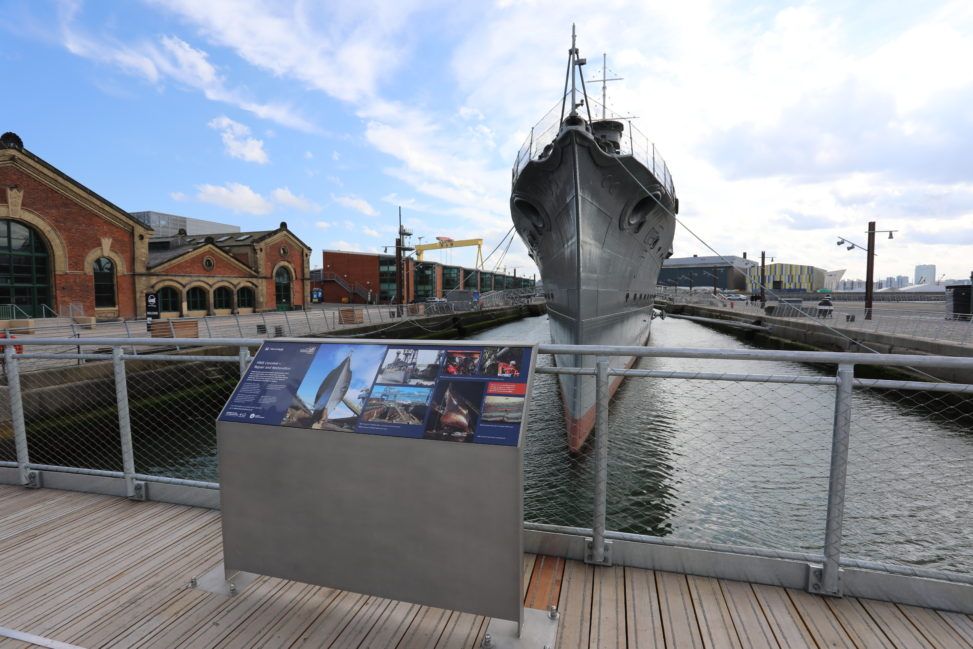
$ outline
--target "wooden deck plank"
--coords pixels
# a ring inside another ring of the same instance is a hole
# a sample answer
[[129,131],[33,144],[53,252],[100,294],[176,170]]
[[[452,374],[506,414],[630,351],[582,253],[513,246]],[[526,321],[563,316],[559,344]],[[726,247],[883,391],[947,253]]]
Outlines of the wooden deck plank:
[[522,577],[522,598],[526,598],[526,594],[529,586],[536,559],[536,555],[529,553],[525,553],[523,562]]
[[[211,645],[214,649],[218,647],[238,647],[245,644],[251,644],[276,626],[280,621],[288,615],[295,604],[303,600],[314,587],[298,582],[286,582],[284,587],[274,593],[264,601],[260,607],[254,613],[228,632],[223,638]],[[236,596],[247,596],[245,592]]]
[[783,588],[772,586],[753,584],[752,588],[761,606],[763,612],[777,641],[782,648],[804,648],[817,649],[817,646],[796,609]]
[[899,604],[898,608],[930,643],[941,649],[969,649],[969,645],[957,631],[942,617],[934,610]]
[[634,568],[625,568],[626,636],[628,649],[664,649],[665,641],[655,575],[653,571]]
[[434,649],[442,635],[450,616],[451,612],[441,609],[422,606],[404,636],[396,647],[398,649]]
[[391,600],[372,596],[366,598],[365,603],[335,638],[328,644],[329,638],[312,646],[328,646],[332,649],[356,649],[368,634],[375,628],[392,604]]
[[[8,620],[21,624],[34,624],[37,620],[59,616],[84,605],[86,599],[99,597],[99,591],[117,587],[119,579],[128,571],[135,573],[158,564],[160,559],[145,559],[156,553],[163,553],[167,547],[174,553],[180,550],[174,542],[197,530],[200,522],[213,517],[202,511],[185,508],[164,521],[157,520],[154,526],[157,536],[147,538],[138,528],[125,529],[116,535],[99,554],[97,546],[85,552],[72,553],[67,552],[60,556],[47,556],[46,566],[38,572],[37,580],[56,578],[61,587],[50,591],[28,585],[16,589],[16,605],[6,604]],[[92,584],[104,584],[104,589],[93,589]],[[130,548],[139,548],[140,552],[133,552]]]
[[134,624],[154,610],[161,607],[188,587],[189,576],[197,573],[198,568],[206,562],[207,558],[214,557],[221,550],[221,536],[217,533],[211,533],[203,543],[195,544],[142,580],[136,581],[127,589],[118,593],[100,606],[91,607],[69,620],[60,622],[54,629],[57,633],[68,632],[74,643],[84,646],[92,643],[73,640],[79,636],[85,636],[104,625],[108,619],[114,628],[123,628],[129,624]]
[[594,571],[591,617],[590,646],[600,649],[623,649],[627,646],[626,625],[625,584],[624,568],[620,566],[596,567]]
[[[90,578],[63,586],[55,592],[39,593],[43,603],[35,603],[26,622],[33,628],[39,628],[43,631],[67,624],[75,617],[81,615],[88,609],[101,609],[105,606],[114,604],[132,588],[138,589],[150,583],[156,584],[157,580],[171,574],[172,564],[178,560],[184,551],[182,546],[203,529],[208,520],[199,516],[189,517],[193,512],[189,511],[181,526],[175,528],[169,539],[165,537],[165,528],[158,528],[161,537],[154,542],[144,544],[144,555],[135,554],[120,558],[116,557],[114,561],[100,564],[100,570]],[[92,583],[100,584],[99,588],[91,589]],[[212,533],[208,540],[215,546]]]
[[687,579],[703,641],[706,647],[710,649],[743,649],[729,611],[725,596],[717,579],[689,575]]
[[678,648],[700,648],[704,647],[687,580],[685,575],[658,571],[655,574],[660,603],[660,610],[667,647]]
[[375,625],[361,643],[359,649],[384,649],[397,646],[405,635],[420,609],[419,605],[403,602],[392,602],[385,615],[379,623]]
[[896,649],[896,645],[887,637],[880,627],[868,613],[858,599],[853,597],[843,598],[826,598],[825,602],[837,618],[856,646],[880,649]]
[[957,613],[940,611],[938,614],[973,648],[973,617]]
[[556,646],[560,649],[585,649],[589,648],[590,630],[590,614],[592,603],[593,568],[578,561],[567,561],[562,582],[562,588],[559,598],[561,615]]
[[806,627],[818,646],[825,647],[839,647],[855,649],[856,645],[832,610],[827,604],[826,598],[795,589],[788,589],[787,593],[804,622]]
[[437,644],[435,649],[472,649],[477,646],[477,639],[481,630],[485,626],[486,618],[466,613],[453,612],[449,619]]
[[729,580],[719,580],[720,585],[728,610],[741,644],[745,647],[755,649],[776,649],[780,647],[758,600],[752,588],[749,583]]
[[381,600],[360,594],[345,592],[341,592],[307,627],[289,646],[294,647],[316,647],[329,646],[355,618],[361,611],[371,612]]
[[323,587],[311,587],[304,596],[297,598],[294,602],[289,615],[280,621],[273,627],[266,630],[264,634],[252,641],[252,646],[271,648],[288,647],[295,643],[317,618],[323,615],[327,615],[330,608],[338,599],[342,595],[342,591]]
[[533,570],[529,575],[529,583],[526,594],[525,607],[547,611],[550,606],[557,606],[564,572],[565,560],[561,558],[541,555],[535,558]]
[[885,634],[898,649],[927,649],[934,646],[926,640],[919,631],[902,613],[894,604],[867,599],[859,599],[862,605],[869,615],[882,629]]

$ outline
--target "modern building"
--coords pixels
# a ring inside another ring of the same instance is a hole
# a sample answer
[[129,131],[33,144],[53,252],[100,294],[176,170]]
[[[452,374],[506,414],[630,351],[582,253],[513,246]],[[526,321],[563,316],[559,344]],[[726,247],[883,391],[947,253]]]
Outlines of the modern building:
[[669,258],[664,261],[656,284],[663,286],[707,286],[727,290],[748,291],[747,281],[748,274],[753,267],[759,267],[758,263],[745,257],[729,256],[695,256],[684,258]]
[[824,285],[822,288],[834,291],[838,290],[844,275],[847,269],[839,269],[841,270],[827,271],[825,274]]
[[[320,282],[314,282],[313,287],[322,289],[324,302],[393,303],[398,299],[397,291],[395,259],[394,255],[325,250],[322,257],[323,265]],[[407,257],[403,262],[403,293],[406,302],[421,302],[431,298],[448,298],[466,299],[475,291],[485,293],[496,290],[533,287],[533,279],[426,261],[420,262]]]
[[66,316],[105,319],[144,317],[145,294],[157,292],[166,317],[299,307],[307,302],[310,284],[307,274],[310,249],[282,223],[278,229],[247,233],[236,231],[200,236],[181,234],[158,238],[153,228],[26,149],[17,134],[5,133],[0,137],[0,202],[0,240],[0,303],[12,317]]
[[153,211],[131,212],[133,217],[141,221],[154,231],[154,236],[161,237],[172,237],[178,235],[181,231],[188,235],[201,235],[217,233],[227,233],[240,232],[239,226],[198,219]]
[[927,264],[925,265],[919,265],[915,266],[914,276],[915,278],[913,284],[918,285],[922,284],[929,285],[934,284],[936,280],[936,265],[932,264]]
[[[825,287],[825,281],[826,271],[809,265],[778,263],[765,264],[764,274],[764,285],[767,290],[789,292],[814,292]],[[759,264],[750,269],[749,284],[749,292],[756,292],[760,291],[761,271]]]

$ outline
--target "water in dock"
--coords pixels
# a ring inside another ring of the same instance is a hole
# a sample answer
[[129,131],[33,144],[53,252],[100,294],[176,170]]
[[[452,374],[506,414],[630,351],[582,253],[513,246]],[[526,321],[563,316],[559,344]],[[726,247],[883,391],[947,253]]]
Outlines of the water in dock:
[[[627,379],[611,406],[607,529],[794,551],[820,551],[823,544],[835,387],[662,379]],[[844,536],[845,556],[951,570],[973,570],[973,548],[969,526],[973,511],[973,415],[964,406],[930,393],[881,393],[857,388],[854,393]],[[567,452],[556,379],[553,375],[536,376],[525,455],[526,521],[584,527],[591,526],[593,479],[590,447],[575,456]],[[833,374],[833,370],[792,363],[666,359],[642,359],[642,368],[770,374]],[[670,319],[653,323],[652,346],[746,348],[750,343],[695,323]],[[545,315],[508,324],[475,337],[482,340],[549,341]]]

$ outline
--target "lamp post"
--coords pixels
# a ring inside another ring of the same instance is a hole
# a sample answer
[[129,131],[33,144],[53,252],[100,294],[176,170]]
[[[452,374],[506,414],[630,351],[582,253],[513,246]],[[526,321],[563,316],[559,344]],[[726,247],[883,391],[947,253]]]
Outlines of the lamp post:
[[847,244],[847,249],[852,250],[858,248],[866,251],[867,260],[866,265],[865,302],[865,312],[864,317],[867,321],[872,319],[874,283],[874,261],[876,244],[875,243],[875,234],[879,232],[884,233],[888,233],[888,239],[893,239],[893,233],[899,230],[876,230],[876,223],[872,221],[868,223],[867,237],[867,247],[865,248],[849,240],[845,237],[839,237],[837,244],[839,246]]
[[701,270],[700,272],[713,278],[713,294],[716,295],[718,294],[717,286],[718,276],[705,270]]
[[[761,250],[760,275],[760,296],[761,308],[766,307],[766,296],[765,292],[766,278],[766,252]],[[771,258],[771,264],[774,260],[773,256]]]

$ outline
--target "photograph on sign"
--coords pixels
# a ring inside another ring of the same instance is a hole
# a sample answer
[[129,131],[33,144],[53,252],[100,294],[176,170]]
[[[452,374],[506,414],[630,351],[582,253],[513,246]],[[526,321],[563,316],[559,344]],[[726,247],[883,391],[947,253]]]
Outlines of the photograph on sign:
[[424,433],[424,438],[445,441],[470,442],[474,441],[476,427],[479,420],[485,386],[482,381],[457,381],[443,380],[438,383],[433,395],[432,408]]
[[385,354],[385,346],[361,345],[320,345],[294,396],[281,425],[302,428],[334,430],[353,432]]
[[477,350],[463,349],[465,350],[447,350],[445,353],[445,361],[443,367],[443,375],[448,377],[457,376],[472,376],[476,374],[481,351]]
[[439,370],[443,361],[444,353],[437,349],[426,349],[390,347],[380,369],[377,382],[383,384],[403,384],[421,386],[433,386],[439,374]]
[[525,353],[530,351],[526,348],[520,347],[493,347],[484,349],[480,364],[480,375],[507,378],[519,378],[524,365]]

